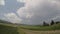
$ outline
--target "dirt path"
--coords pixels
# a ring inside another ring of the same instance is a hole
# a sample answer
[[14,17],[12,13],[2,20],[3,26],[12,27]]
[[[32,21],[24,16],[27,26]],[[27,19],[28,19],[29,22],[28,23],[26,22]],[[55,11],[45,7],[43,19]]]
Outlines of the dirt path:
[[60,34],[60,30],[52,31],[36,31],[24,29],[21,29],[27,34]]

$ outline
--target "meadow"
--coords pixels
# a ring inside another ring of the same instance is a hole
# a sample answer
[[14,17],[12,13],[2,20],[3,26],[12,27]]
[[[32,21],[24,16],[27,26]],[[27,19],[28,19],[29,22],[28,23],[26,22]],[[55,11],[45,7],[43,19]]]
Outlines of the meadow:
[[19,29],[17,25],[13,24],[6,24],[0,23],[0,34],[24,34],[24,32]]
[[59,24],[55,24],[50,26],[25,26],[21,25],[20,28],[31,30],[36,30],[39,31],[37,30],[41,31],[45,31],[56,30],[60,30],[60,22]]
[[17,32],[17,28],[15,27],[8,26],[2,25],[0,25],[0,34],[20,34]]
[[25,25],[21,25],[9,24],[0,24],[0,34],[60,34],[60,22],[59,24],[55,24],[50,26],[37,26]]

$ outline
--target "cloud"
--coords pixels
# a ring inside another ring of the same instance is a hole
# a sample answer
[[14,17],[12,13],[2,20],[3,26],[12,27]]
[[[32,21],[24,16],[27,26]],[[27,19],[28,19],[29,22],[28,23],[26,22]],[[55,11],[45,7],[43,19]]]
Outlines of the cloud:
[[17,2],[25,2],[27,0],[17,0]]
[[0,0],[0,5],[5,5],[5,1],[4,0]]
[[20,23],[22,20],[14,13],[9,13],[4,15],[7,19],[13,23]]
[[60,1],[58,0],[25,0],[25,6],[21,8],[18,9],[17,12],[20,17],[20,19],[21,17],[23,22],[22,23],[28,24],[32,24],[37,25],[38,24],[42,24],[43,21],[47,21],[53,19],[54,18],[59,14],[60,16]]

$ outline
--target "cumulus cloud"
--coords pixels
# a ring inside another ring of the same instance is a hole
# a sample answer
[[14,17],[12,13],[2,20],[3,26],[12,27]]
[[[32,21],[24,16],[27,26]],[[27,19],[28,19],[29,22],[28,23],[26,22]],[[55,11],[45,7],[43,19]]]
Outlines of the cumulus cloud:
[[13,23],[20,23],[22,20],[14,13],[9,13],[4,15],[6,18],[7,19]]
[[60,1],[58,0],[25,0],[25,6],[23,7],[18,9],[17,12],[20,17],[21,19],[22,17],[22,23],[29,24],[42,24],[43,21],[47,21],[52,19],[58,16],[56,15],[59,15],[60,17]]
[[0,5],[5,5],[5,1],[4,0],[0,0]]

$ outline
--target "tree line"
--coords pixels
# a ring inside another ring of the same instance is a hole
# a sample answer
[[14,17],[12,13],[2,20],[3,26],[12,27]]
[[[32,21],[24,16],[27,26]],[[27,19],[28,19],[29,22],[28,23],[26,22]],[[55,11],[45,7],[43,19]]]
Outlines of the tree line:
[[48,26],[60,23],[60,21],[53,22],[55,21],[53,20],[51,20],[50,24],[49,24],[44,21],[43,22],[43,26]]

